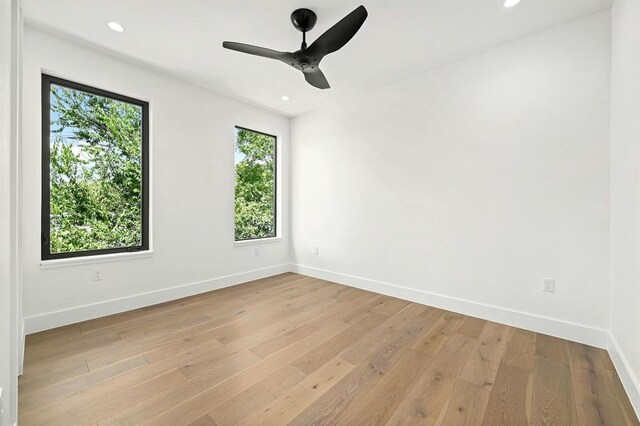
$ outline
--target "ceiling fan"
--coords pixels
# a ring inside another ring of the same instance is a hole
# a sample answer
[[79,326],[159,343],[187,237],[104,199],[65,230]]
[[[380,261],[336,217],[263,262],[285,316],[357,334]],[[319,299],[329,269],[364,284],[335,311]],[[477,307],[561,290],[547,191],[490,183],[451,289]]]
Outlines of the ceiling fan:
[[295,10],[290,17],[295,28],[303,33],[303,39],[300,50],[293,52],[281,52],[266,48],[235,42],[223,41],[223,47],[229,49],[258,56],[279,60],[303,73],[306,81],[313,86],[322,89],[326,89],[330,86],[319,65],[323,57],[342,48],[358,31],[368,16],[367,11],[364,6],[360,6],[353,11],[320,36],[308,48],[306,41],[306,32],[313,28],[317,20],[317,16],[312,10],[303,8]]

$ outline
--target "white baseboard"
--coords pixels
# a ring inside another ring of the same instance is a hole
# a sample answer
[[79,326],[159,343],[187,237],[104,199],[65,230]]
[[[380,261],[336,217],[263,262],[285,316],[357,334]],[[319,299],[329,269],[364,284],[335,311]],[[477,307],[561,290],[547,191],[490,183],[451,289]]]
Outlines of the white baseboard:
[[634,408],[637,416],[640,418],[640,378],[635,373],[628,362],[617,341],[611,333],[608,333],[608,350],[617,372],[626,391],[630,401]]
[[28,334],[122,312],[186,297],[239,284],[288,272],[290,272],[290,264],[282,264],[236,274],[219,277],[207,280],[125,297],[61,310],[24,318],[24,333]]
[[587,326],[562,320],[471,301],[392,284],[369,279],[302,265],[292,265],[291,271],[305,275],[338,283],[357,288],[455,312],[549,335],[605,349],[607,348],[608,336],[607,330]]

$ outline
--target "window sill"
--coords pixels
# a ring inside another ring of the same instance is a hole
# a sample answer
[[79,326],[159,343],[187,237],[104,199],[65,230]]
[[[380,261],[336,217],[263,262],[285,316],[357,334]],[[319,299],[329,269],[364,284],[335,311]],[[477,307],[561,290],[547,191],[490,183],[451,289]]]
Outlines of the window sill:
[[283,237],[273,237],[271,238],[265,238],[249,240],[237,241],[234,242],[235,246],[238,247],[253,245],[260,244],[276,243],[281,242],[282,238]]
[[40,262],[40,270],[70,267],[103,263],[125,261],[134,260],[152,257],[153,252],[150,249],[142,252],[126,253],[120,253],[100,255],[50,260],[44,260]]

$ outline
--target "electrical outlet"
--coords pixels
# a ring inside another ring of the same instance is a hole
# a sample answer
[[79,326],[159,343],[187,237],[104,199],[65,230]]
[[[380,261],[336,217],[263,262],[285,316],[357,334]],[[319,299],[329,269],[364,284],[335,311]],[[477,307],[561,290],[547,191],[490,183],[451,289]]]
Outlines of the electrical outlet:
[[546,292],[554,293],[555,291],[555,279],[553,278],[543,278],[543,291]]
[[319,253],[319,247],[317,246],[315,246],[313,250],[313,254],[316,255],[320,254]]
[[259,256],[259,250],[258,248],[254,248],[254,256]]
[[93,274],[93,281],[102,281],[103,277],[102,272],[101,270],[95,270]]

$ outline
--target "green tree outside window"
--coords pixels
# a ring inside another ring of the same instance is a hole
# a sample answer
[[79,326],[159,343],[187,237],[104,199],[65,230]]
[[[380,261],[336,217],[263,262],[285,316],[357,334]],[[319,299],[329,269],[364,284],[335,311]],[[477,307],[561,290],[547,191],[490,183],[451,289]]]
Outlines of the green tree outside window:
[[50,254],[142,246],[142,107],[129,103],[54,84],[50,85],[50,153]]
[[276,237],[276,209],[275,204],[276,186],[276,137],[236,127],[235,154],[235,237],[237,241],[272,237]]

